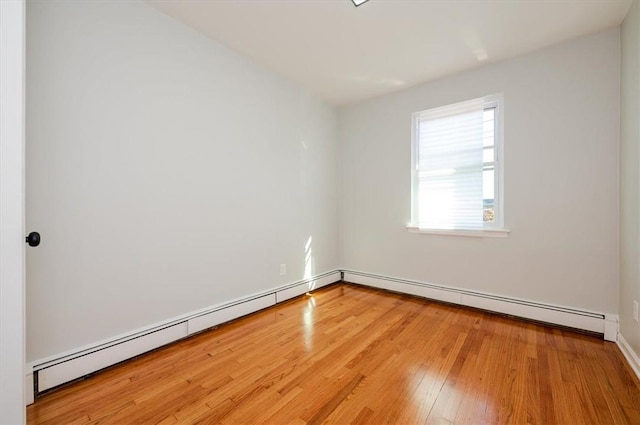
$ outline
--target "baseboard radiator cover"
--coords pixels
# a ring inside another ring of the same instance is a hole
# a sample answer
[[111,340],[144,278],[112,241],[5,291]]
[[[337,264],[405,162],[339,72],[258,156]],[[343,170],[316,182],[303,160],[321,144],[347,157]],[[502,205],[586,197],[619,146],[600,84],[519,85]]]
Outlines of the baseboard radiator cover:
[[[613,315],[535,302],[398,278],[350,270],[335,270],[303,280],[197,311],[157,324],[39,361],[27,365],[27,382],[34,382],[34,396],[40,393],[194,334],[285,301],[313,290],[343,280],[347,282],[408,294],[459,305],[473,307],[495,312],[602,334],[606,340],[616,341],[636,372],[636,367],[618,339],[618,317]],[[34,401],[27,396],[29,402]]]
[[[36,396],[40,393],[163,346],[218,325],[272,306],[279,303],[341,280],[340,270],[334,270],[299,281],[228,302],[203,309],[87,346],[28,364],[26,370],[26,379],[29,383],[33,382],[33,395]],[[27,397],[27,404],[34,402],[32,397]]]
[[616,342],[618,327],[618,316],[566,307],[489,294],[398,278],[350,270],[343,270],[343,280],[347,282],[413,295],[453,304],[477,308],[494,312],[567,327],[602,334],[605,340]]

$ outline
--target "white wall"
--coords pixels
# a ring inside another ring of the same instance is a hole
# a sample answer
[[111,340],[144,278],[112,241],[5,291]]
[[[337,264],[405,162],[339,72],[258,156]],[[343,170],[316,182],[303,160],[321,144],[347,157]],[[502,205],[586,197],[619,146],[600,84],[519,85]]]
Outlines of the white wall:
[[[618,227],[619,33],[616,28],[503,62],[487,66],[366,102],[342,108],[340,114],[342,204],[341,209],[341,266],[351,269],[615,314],[618,308]],[[410,173],[411,113],[499,92],[504,92],[505,169],[505,222],[511,233],[506,240],[413,234],[404,229],[410,220]]]
[[639,222],[640,218],[640,177],[638,173],[640,164],[640,8],[638,0],[635,0],[622,25],[621,36],[622,51],[621,72],[621,131],[620,135],[621,215],[620,231],[621,237],[620,260],[620,332],[636,353],[640,353],[640,325],[633,320],[633,300],[640,302],[639,248],[640,242]]
[[[27,8],[27,226],[42,233],[43,245],[27,254],[27,358],[31,362],[210,305],[265,290],[338,267],[337,117],[334,110],[291,83],[268,72],[139,2],[31,1]],[[305,264],[305,244],[312,236],[310,265]],[[287,263],[287,276],[280,276],[280,263]]]
[[24,55],[25,5],[23,1],[0,2],[0,200],[0,400],[0,424],[20,424],[25,422],[25,351],[24,336],[25,332],[24,271],[24,114]]

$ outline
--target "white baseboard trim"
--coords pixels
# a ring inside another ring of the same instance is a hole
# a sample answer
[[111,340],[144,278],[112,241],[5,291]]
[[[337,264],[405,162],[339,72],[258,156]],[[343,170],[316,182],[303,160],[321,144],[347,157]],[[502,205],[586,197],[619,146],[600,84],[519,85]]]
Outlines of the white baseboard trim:
[[603,334],[606,340],[616,341],[637,375],[640,368],[637,356],[622,337],[618,338],[618,316],[536,302],[403,279],[349,270],[334,270],[310,278],[196,311],[80,348],[28,364],[25,377],[28,405],[36,394],[81,377],[207,329],[240,317],[269,307],[318,288],[337,282],[342,278],[349,282],[414,295],[455,304],[462,305]]
[[187,335],[191,335],[197,333],[215,326],[255,312],[272,306],[276,304],[276,299],[275,294],[269,294],[264,296],[252,299],[224,308],[215,310],[209,313],[199,315],[187,321]]
[[618,334],[617,344],[620,350],[626,359],[639,380],[640,378],[640,358],[638,355],[628,343],[625,339],[622,334]]
[[25,379],[25,402],[27,406],[34,403],[34,383],[33,372],[30,372],[26,374]]
[[105,368],[217,325],[263,309],[297,296],[341,280],[340,270],[333,270],[313,277],[203,309],[86,346],[28,364],[26,368],[26,378],[27,404],[32,404],[35,394],[47,390]]
[[187,336],[187,325],[185,321],[147,334],[143,336],[133,338],[109,347],[97,350],[87,354],[82,354],[67,360],[52,365],[42,369],[37,369],[37,391],[41,392],[104,368],[167,344]]
[[232,306],[198,315],[188,320],[188,334],[190,335],[234,319],[277,304],[340,280],[340,273],[337,271],[325,275],[319,276],[311,280],[283,287],[275,292],[270,294],[245,301]]
[[616,315],[612,315],[560,306],[472,291],[415,281],[355,271],[343,270],[345,281],[363,285],[427,298],[459,305],[467,306],[529,319],[602,334],[606,340],[616,341],[618,326],[618,319]]

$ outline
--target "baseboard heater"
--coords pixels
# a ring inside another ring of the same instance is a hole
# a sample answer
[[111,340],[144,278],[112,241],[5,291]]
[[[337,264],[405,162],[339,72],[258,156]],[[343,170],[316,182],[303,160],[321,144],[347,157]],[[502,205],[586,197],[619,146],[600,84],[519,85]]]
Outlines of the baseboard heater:
[[473,307],[481,309],[602,334],[605,340],[616,341],[618,333],[618,316],[523,300],[398,278],[350,270],[335,270],[304,280],[195,312],[158,324],[48,359],[27,365],[28,377],[33,377],[34,396],[61,385],[215,326],[263,309],[316,289],[342,280],[356,284],[408,294],[459,305]]
[[258,311],[324,286],[340,281],[342,275],[336,270],[319,275],[271,290],[218,305],[189,314],[124,335],[29,365],[28,372],[33,371],[33,387],[35,396],[45,391],[150,351],[215,326]]
[[607,341],[616,341],[618,332],[618,316],[614,315],[588,311],[548,304],[460,289],[410,280],[356,271],[342,270],[343,280],[347,282],[413,295],[458,305],[467,306],[537,321],[601,334]]

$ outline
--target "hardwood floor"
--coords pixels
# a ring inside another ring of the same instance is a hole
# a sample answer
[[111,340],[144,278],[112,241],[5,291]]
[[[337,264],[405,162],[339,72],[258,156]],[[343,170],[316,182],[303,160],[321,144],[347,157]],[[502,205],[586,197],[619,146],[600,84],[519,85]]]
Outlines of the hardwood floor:
[[640,424],[640,384],[614,344],[589,336],[420,299],[347,284],[338,284],[219,327],[110,369],[43,396],[28,408],[28,424],[321,424],[583,424]]

